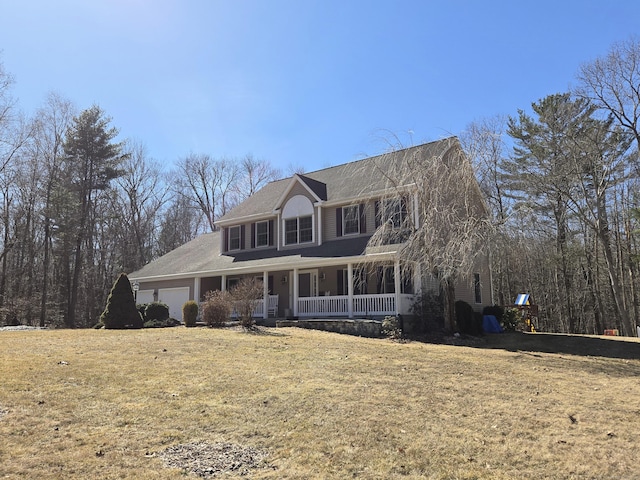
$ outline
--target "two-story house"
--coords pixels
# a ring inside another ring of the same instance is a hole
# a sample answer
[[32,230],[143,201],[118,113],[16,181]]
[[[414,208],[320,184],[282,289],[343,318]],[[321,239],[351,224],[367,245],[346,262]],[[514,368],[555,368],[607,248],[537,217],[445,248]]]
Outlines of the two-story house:
[[[374,318],[398,314],[408,315],[417,293],[425,289],[438,289],[438,282],[416,265],[405,265],[401,257],[402,235],[396,236],[398,240],[374,247],[367,245],[375,231],[384,223],[388,229],[402,229],[408,219],[416,226],[420,221],[420,208],[414,185],[397,184],[394,173],[403,154],[373,157],[271,182],[217,221],[218,231],[203,235],[152,262],[130,276],[130,280],[139,282],[138,303],[156,300],[169,304],[172,317],[181,318],[181,305],[189,299],[203,300],[206,291],[231,289],[242,277],[253,276],[263,282],[265,296],[254,314],[259,317],[340,318]],[[491,302],[490,276],[488,262],[480,262],[472,279],[462,280],[457,288],[457,297],[478,308]],[[404,153],[442,158],[452,151],[461,152],[457,139],[451,138],[405,149]]]

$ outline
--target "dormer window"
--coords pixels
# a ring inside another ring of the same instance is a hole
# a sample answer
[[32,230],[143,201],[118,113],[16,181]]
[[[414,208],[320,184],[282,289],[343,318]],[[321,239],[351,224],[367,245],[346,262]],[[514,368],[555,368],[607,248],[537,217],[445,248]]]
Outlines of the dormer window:
[[283,209],[282,216],[284,231],[284,245],[292,245],[306,243],[311,243],[315,240],[314,227],[314,208],[312,203],[306,196],[300,195],[296,195],[287,201]]
[[285,220],[285,244],[288,245],[302,243],[308,243],[313,241],[313,220],[311,216],[304,217],[300,217]]

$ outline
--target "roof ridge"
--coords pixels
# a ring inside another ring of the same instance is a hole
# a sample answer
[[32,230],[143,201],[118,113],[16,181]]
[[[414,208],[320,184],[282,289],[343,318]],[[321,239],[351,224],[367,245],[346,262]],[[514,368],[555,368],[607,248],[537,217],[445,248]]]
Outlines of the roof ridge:
[[305,176],[312,179],[309,175],[340,167],[378,158],[388,154],[402,152],[421,147],[450,140],[457,139],[457,135],[451,135],[451,136],[436,140],[425,142],[420,144],[402,148],[401,149],[393,150],[359,159],[345,162],[335,165],[326,167],[309,172],[299,173],[295,173],[287,177],[271,181],[270,183],[274,183],[293,178],[296,174],[300,176]]

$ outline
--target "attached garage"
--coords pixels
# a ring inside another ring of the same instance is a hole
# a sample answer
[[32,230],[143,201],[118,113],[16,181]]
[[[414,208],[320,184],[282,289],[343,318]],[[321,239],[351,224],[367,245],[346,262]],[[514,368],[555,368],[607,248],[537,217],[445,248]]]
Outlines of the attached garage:
[[174,288],[166,288],[158,290],[158,301],[169,306],[170,317],[182,321],[182,307],[189,299],[189,287],[176,287]]
[[152,303],[154,300],[154,290],[139,290],[137,293],[136,298],[136,302],[137,304],[141,304]]

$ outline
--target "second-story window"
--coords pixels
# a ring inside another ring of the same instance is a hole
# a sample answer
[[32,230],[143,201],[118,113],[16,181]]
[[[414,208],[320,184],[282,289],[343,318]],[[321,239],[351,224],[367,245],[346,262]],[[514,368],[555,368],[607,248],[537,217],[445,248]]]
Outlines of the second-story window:
[[299,217],[285,220],[285,244],[288,245],[300,243],[308,243],[313,241],[313,224],[311,216],[307,216],[303,217]]
[[376,227],[386,223],[390,225],[394,228],[398,228],[402,227],[408,217],[408,200],[405,196],[397,198],[385,199],[376,202]]
[[269,228],[269,224],[268,220],[263,222],[257,222],[256,224],[255,231],[256,235],[255,242],[256,247],[269,246],[269,234],[270,236]]
[[360,233],[360,210],[358,205],[342,207],[343,219],[343,231],[344,235],[356,234]]
[[240,226],[229,227],[229,250],[240,250],[241,246],[241,230]]

